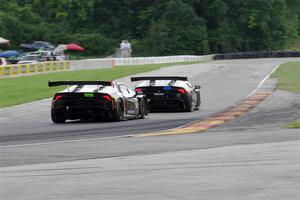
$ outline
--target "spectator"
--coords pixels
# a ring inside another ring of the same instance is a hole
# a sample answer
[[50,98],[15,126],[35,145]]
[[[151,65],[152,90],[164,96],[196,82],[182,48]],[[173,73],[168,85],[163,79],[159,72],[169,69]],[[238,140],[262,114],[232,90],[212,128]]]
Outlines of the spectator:
[[131,45],[126,39],[125,43],[126,55],[124,56],[129,57],[131,57],[131,53],[132,49],[131,50]]
[[125,47],[125,40],[122,40],[121,44],[120,42],[120,49],[124,49]]
[[122,58],[125,57],[126,51],[125,53],[126,50],[125,49],[126,43],[125,45],[125,40],[122,40],[121,44],[120,45],[121,56]]
[[127,57],[131,57],[131,50],[132,52],[131,48],[131,44],[126,40],[122,40],[121,44],[120,45],[121,57],[125,58]]

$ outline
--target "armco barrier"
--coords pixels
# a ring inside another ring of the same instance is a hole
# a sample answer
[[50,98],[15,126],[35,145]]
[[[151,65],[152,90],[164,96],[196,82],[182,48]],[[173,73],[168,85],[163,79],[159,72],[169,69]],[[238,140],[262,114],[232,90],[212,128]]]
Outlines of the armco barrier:
[[116,66],[134,65],[155,64],[181,62],[206,61],[224,59],[234,59],[257,58],[263,58],[286,57],[300,57],[300,51],[254,51],[250,52],[242,52],[221,54],[200,56],[190,55],[169,56],[151,57],[142,57],[120,58],[114,58],[92,59],[80,60],[64,62],[46,62],[34,64],[30,64],[10,65],[0,67],[0,77],[6,77],[18,75],[26,75],[45,72],[50,72],[66,70],[86,70],[93,69],[110,68]]
[[142,57],[120,58],[113,58],[93,59],[89,59],[73,61],[70,61],[70,69],[73,70],[84,70],[95,69],[110,68],[116,66],[133,65],[154,64],[166,63],[181,62],[203,61],[213,60],[213,55],[200,56],[196,56],[188,55],[186,56],[172,56],[150,57]]
[[40,62],[42,63],[28,64],[20,64],[1,66],[0,69],[0,77],[5,77],[21,75],[25,75],[38,73],[47,72],[53,72],[58,71],[69,70],[70,68],[69,62]]
[[225,54],[220,54],[216,55],[206,55],[202,56],[190,55],[166,56],[152,57],[142,57],[120,58],[113,58],[93,59],[77,60],[65,62],[47,62],[35,64],[8,65],[0,68],[0,77],[6,77],[18,75],[28,75],[37,73],[50,72],[65,70],[86,70],[95,69],[110,68],[116,66],[134,65],[153,64],[171,63],[180,62],[184,62],[209,61],[215,59],[226,59]]
[[91,59],[79,60],[69,61],[70,63],[70,69],[73,70],[87,70],[94,69],[111,68],[113,65],[113,61],[110,57],[109,59]]
[[184,62],[203,61],[208,61],[213,59],[214,55],[197,56],[189,55],[183,55],[181,56],[171,56],[151,57],[142,57],[122,58],[114,58],[113,61],[114,66],[130,65],[149,64],[158,64],[165,63]]
[[0,77],[5,77],[35,74],[37,73],[50,72],[65,70],[86,70],[95,69],[110,68],[115,66],[134,65],[153,64],[168,63],[181,62],[204,61],[213,60],[213,55],[199,56],[186,55],[184,56],[172,56],[150,57],[143,57],[121,58],[113,58],[93,59],[77,60],[65,62],[46,62],[34,64],[24,64],[8,65],[0,67]]

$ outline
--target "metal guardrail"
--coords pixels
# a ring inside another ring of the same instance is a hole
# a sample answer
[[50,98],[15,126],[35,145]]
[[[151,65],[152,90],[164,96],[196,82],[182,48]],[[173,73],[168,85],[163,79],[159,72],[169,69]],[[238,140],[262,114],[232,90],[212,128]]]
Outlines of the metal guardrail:
[[177,56],[169,56],[149,57],[141,57],[121,58],[114,58],[113,61],[113,65],[115,66],[130,65],[149,64],[158,64],[165,63],[184,62],[203,61],[205,61],[212,60],[214,55],[206,55],[202,56],[190,55],[179,55]]

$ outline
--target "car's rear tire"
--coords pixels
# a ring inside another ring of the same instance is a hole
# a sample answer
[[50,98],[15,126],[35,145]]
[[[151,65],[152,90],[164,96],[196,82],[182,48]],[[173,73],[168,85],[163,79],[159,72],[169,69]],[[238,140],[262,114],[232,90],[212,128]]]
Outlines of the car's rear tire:
[[142,98],[139,103],[139,117],[140,119],[144,119],[145,117],[146,114],[147,116],[147,109],[146,102],[144,98]]
[[51,111],[51,118],[54,123],[65,123],[66,119],[65,113],[64,115],[62,112],[59,112]]
[[124,110],[123,103],[120,101],[118,101],[116,108],[116,110],[113,115],[113,121],[120,121],[124,120]]
[[197,95],[197,105],[195,109],[195,110],[199,110],[200,108],[201,103],[201,99],[200,92],[198,92]]
[[191,100],[187,99],[189,100],[185,101],[184,107],[184,111],[187,112],[192,112],[193,110],[192,104]]

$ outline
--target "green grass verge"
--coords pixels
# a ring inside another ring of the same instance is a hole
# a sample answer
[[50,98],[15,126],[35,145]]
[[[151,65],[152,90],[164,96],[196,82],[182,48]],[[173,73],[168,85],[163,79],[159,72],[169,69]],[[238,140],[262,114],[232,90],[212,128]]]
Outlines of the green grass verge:
[[273,73],[271,77],[276,78],[277,78],[279,82],[278,81],[277,89],[300,93],[300,62],[289,62],[282,65],[277,69],[275,73]]
[[55,92],[62,90],[64,86],[48,88],[47,84],[49,80],[112,80],[120,78],[127,76],[149,71],[156,70],[161,68],[176,65],[191,64],[200,63],[198,62],[179,62],[177,63],[155,64],[144,65],[128,66],[124,66],[113,68],[94,70],[70,71],[55,73],[41,74],[29,76],[10,78],[4,78],[0,79],[0,107],[4,107],[11,106],[43,99],[52,97]]
[[[273,78],[277,78],[279,82],[278,81],[277,89],[300,93],[300,62],[289,62],[280,66],[272,76]],[[290,123],[285,127],[292,128],[300,128],[300,118]]]
[[300,128],[300,118],[288,124],[287,125],[286,127],[289,128]]

